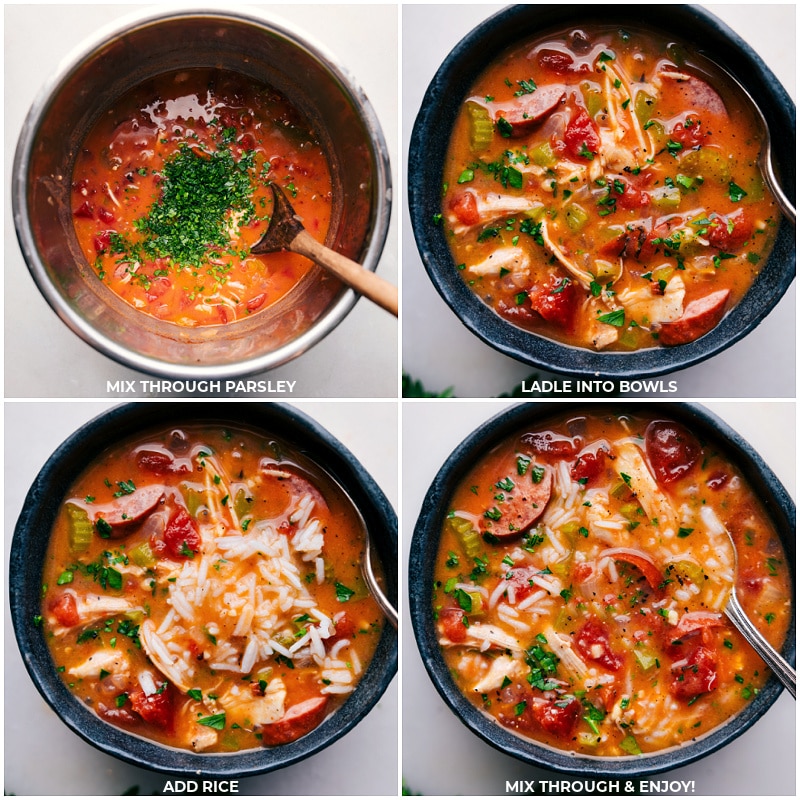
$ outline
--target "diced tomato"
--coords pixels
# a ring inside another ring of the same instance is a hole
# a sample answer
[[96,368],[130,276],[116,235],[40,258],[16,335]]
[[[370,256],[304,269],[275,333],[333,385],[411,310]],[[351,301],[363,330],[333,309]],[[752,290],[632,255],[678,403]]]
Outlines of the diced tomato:
[[87,178],[82,179],[72,183],[72,190],[75,191],[84,196],[87,196],[89,193],[89,182]]
[[469,226],[477,224],[480,220],[477,207],[477,201],[475,195],[471,192],[464,192],[454,196],[449,205],[450,209],[461,224]]
[[636,257],[642,260],[646,260],[654,255],[661,245],[662,240],[670,236],[671,228],[667,222],[662,222],[652,228],[649,232],[643,231],[639,241],[639,249]]
[[468,630],[464,623],[464,613],[462,609],[457,607],[448,607],[440,610],[439,615],[439,620],[445,636],[452,642],[462,642],[466,640]]
[[739,247],[753,235],[753,223],[747,217],[741,208],[733,213],[726,216],[713,215],[706,236],[711,245],[723,251],[733,250]]
[[553,275],[547,285],[534,288],[529,294],[532,307],[546,320],[571,333],[574,328],[575,317],[579,302],[579,298],[574,283],[567,278],[558,278]]
[[162,296],[171,288],[172,284],[170,280],[164,276],[160,276],[152,281],[145,294],[148,301],[153,302]]
[[731,478],[731,474],[721,471],[716,471],[710,475],[706,481],[706,484],[711,490],[718,491],[726,487]]
[[216,312],[222,324],[226,324],[230,321],[232,313],[230,308],[223,304],[217,304],[216,307]]
[[251,312],[256,310],[262,306],[266,298],[266,293],[262,293],[255,296],[248,301],[247,300],[246,306],[247,310]]
[[698,611],[696,612],[689,612],[683,615],[674,629],[675,637],[682,638],[689,634],[699,631],[703,632],[710,628],[720,627],[724,627],[726,623],[723,615],[719,613]]
[[326,647],[330,647],[337,642],[344,639],[351,639],[355,635],[356,629],[355,622],[348,616],[346,612],[339,612],[333,618],[335,626],[335,630],[333,635],[325,640]]
[[615,672],[619,670],[623,663],[623,658],[611,650],[608,631],[601,621],[591,617],[580,629],[576,634],[574,640],[577,648],[584,657],[597,663],[610,670]]
[[576,583],[582,583],[588,579],[593,573],[593,569],[591,565],[585,562],[575,563],[573,570],[573,578]]
[[533,715],[542,728],[549,733],[560,738],[569,738],[574,731],[580,717],[582,709],[581,703],[574,698],[568,702],[562,701],[552,701],[538,702],[533,705]]
[[115,221],[115,217],[113,213],[102,207],[98,207],[98,218],[103,222],[107,224],[111,224]]
[[538,455],[555,459],[575,457],[577,450],[577,446],[574,439],[548,431],[523,434],[521,442]]
[[582,158],[590,161],[599,151],[600,139],[597,127],[583,107],[578,107],[573,112],[564,134],[564,140],[569,154],[574,158]]
[[533,576],[537,575],[540,571],[533,567],[515,567],[504,573],[504,575],[509,587],[513,587],[515,602],[517,603],[532,594],[536,587],[532,580]]
[[172,514],[166,526],[164,533],[164,543],[169,554],[174,558],[192,558],[200,549],[200,537],[195,523],[184,508],[178,507]]
[[172,685],[164,681],[161,693],[147,695],[140,689],[133,690],[128,695],[133,711],[139,715],[144,721],[170,732],[174,729],[174,703]]
[[645,434],[645,451],[656,478],[660,484],[671,484],[689,473],[698,462],[702,453],[699,442],[685,427],[676,422],[661,420],[655,420],[648,425]]
[[686,150],[699,146],[708,140],[709,131],[702,130],[701,121],[695,117],[691,117],[686,119],[683,123],[678,123],[673,129],[671,133],[671,139],[680,142]]
[[578,482],[588,485],[600,475],[604,469],[607,452],[603,449],[599,449],[594,452],[588,452],[580,455],[575,463],[572,467],[570,472],[572,480]]
[[686,665],[677,669],[673,668],[674,677],[670,687],[671,695],[681,699],[690,699],[713,690],[717,683],[717,663],[712,650],[700,645],[689,654]]
[[98,254],[104,253],[110,247],[110,231],[104,231],[94,237],[93,242],[95,250]]
[[573,68],[575,63],[573,57],[568,53],[559,50],[543,49],[537,55],[537,59],[539,66],[559,75],[567,75]]
[[238,143],[241,148],[245,151],[249,152],[250,151],[255,150],[256,144],[254,136],[250,133],[246,133],[239,139]]
[[94,219],[94,208],[92,204],[88,201],[84,201],[74,212],[74,216],[81,218]]
[[56,618],[59,624],[65,627],[72,627],[76,625],[81,621],[77,609],[75,597],[70,593],[64,593],[49,603],[49,609]]
[[[627,210],[643,208],[650,204],[650,195],[646,192],[636,187],[629,181],[624,178],[614,178],[612,186],[611,195],[616,201],[616,206]],[[621,193],[617,190],[621,185],[623,190]]]
[[765,578],[757,573],[753,568],[744,568],[740,573],[737,585],[741,585],[746,590],[753,593],[758,593],[762,590]]

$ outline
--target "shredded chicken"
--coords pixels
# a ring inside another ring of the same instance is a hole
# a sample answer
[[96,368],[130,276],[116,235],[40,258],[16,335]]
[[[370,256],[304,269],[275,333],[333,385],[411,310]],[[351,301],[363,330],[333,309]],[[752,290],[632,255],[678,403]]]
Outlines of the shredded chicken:
[[659,523],[672,529],[677,530],[677,513],[667,497],[660,489],[655,479],[651,473],[638,447],[633,442],[629,441],[618,445],[615,467],[621,477],[627,475],[627,481],[637,497],[649,519],[658,519]]
[[641,325],[647,326],[653,323],[659,323],[677,320],[683,313],[685,293],[685,284],[680,276],[675,275],[670,278],[664,290],[663,295],[653,295],[649,282],[636,290],[626,289],[618,294],[618,300],[624,307],[629,317],[635,319]]
[[69,669],[67,673],[76,678],[97,678],[103,670],[115,676],[126,677],[130,675],[130,663],[124,652],[117,650],[106,649],[95,652],[84,662]]
[[232,722],[242,723],[244,719],[249,719],[252,726],[258,726],[274,722],[282,718],[285,712],[285,704],[287,693],[285,685],[280,678],[274,678],[269,680],[263,695],[253,695],[249,688],[242,689],[235,695],[231,690],[218,700]]
[[469,266],[469,271],[478,276],[499,275],[501,270],[505,269],[511,272],[518,273],[522,272],[528,274],[530,266],[530,258],[524,249],[517,247],[503,247],[497,249],[484,260],[478,263]]
[[493,660],[489,668],[478,683],[472,689],[478,693],[486,693],[492,691],[501,687],[506,677],[512,679],[517,673],[521,665],[520,661],[511,658],[505,655],[502,655]]
[[545,245],[566,269],[585,289],[589,290],[593,278],[591,274],[577,265],[577,264],[566,256],[561,250],[551,239],[549,235],[546,220],[541,223],[541,232]]
[[572,647],[572,640],[568,635],[556,633],[552,627],[547,627],[542,632],[547,640],[548,645],[560,660],[560,666],[571,676],[579,681],[583,681],[588,675],[588,669],[585,663],[575,651]]

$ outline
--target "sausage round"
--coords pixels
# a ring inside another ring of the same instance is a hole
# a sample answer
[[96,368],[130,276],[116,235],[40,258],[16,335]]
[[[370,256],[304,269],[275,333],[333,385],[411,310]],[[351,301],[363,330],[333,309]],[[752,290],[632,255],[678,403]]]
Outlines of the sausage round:
[[724,289],[709,294],[704,297],[689,303],[686,307],[683,314],[678,320],[662,323],[659,332],[659,342],[664,345],[669,346],[681,345],[694,341],[712,330],[721,320],[724,315],[728,299],[730,295],[730,290]]
[[305,735],[318,726],[324,718],[329,698],[320,696],[301,702],[290,707],[281,719],[261,727],[263,745],[272,746],[289,743]]

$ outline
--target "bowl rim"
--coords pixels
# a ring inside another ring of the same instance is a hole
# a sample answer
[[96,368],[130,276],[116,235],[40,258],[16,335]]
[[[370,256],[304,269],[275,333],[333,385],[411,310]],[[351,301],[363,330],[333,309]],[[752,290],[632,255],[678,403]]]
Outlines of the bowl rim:
[[[428,186],[441,186],[446,147],[443,151],[441,130],[451,128],[455,115],[441,106],[461,99],[460,85],[468,74],[470,84],[482,71],[487,58],[476,59],[473,54],[486,48],[485,40],[499,27],[507,28],[544,7],[512,4],[484,20],[457,43],[439,67],[427,89],[413,127],[408,156],[408,204],[415,241],[426,272],[440,296],[465,327],[490,347],[522,363],[571,377],[635,378],[662,375],[695,365],[727,349],[757,327],[788,290],[795,277],[796,254],[793,227],[776,211],[780,219],[776,242],[766,264],[740,302],[732,308],[712,331],[691,343],[672,348],[660,347],[637,350],[629,353],[595,351],[559,342],[511,324],[486,305],[465,283],[455,269],[441,226],[432,224],[433,214],[441,210]],[[693,37],[713,33],[743,58],[743,63],[723,63],[746,85],[756,79],[766,100],[762,110],[771,121],[791,130],[794,141],[795,105],[781,83],[749,44],[706,8],[690,5],[668,6],[670,18],[692,23]],[[594,6],[587,14],[601,23],[600,14],[612,19],[622,15],[631,16],[631,6]],[[541,25],[542,31],[578,23],[568,6],[544,6],[558,11],[560,22],[549,20]],[[788,175],[782,183],[785,192],[794,201],[794,151],[790,147],[791,163],[784,164]],[[643,26],[657,29],[658,24],[649,18],[636,21]],[[511,39],[502,47],[492,50],[493,57],[514,45]],[[774,150],[781,137],[772,135]]]
[[15,527],[10,550],[8,579],[10,612],[17,644],[26,669],[39,693],[63,723],[96,749],[134,765],[176,776],[249,777],[286,767],[319,752],[344,736],[373,709],[397,673],[398,641],[396,629],[385,623],[377,649],[358,686],[341,707],[306,736],[277,748],[255,748],[235,753],[197,753],[160,744],[105,722],[72,694],[56,671],[41,629],[30,621],[40,609],[38,590],[46,548],[39,544],[41,530],[49,531],[64,494],[81,469],[65,466],[65,461],[90,450],[94,460],[107,446],[161,425],[223,422],[283,438],[327,472],[357,504],[364,517],[370,521],[385,560],[389,595],[397,603],[397,576],[390,571],[397,558],[397,515],[382,490],[349,449],[310,416],[284,403],[221,404],[184,402],[171,404],[135,403],[114,406],[83,424],[56,448],[32,482]]
[[431,482],[415,525],[411,543],[407,572],[409,609],[415,640],[430,680],[449,709],[471,732],[500,752],[532,765],[578,776],[647,776],[684,766],[712,754],[742,734],[764,715],[784,689],[773,673],[755,699],[734,716],[693,742],[642,756],[594,757],[568,753],[515,735],[484,714],[467,700],[454,682],[442,657],[431,613],[433,584],[432,575],[441,531],[452,492],[469,469],[487,449],[528,424],[541,422],[570,413],[596,413],[607,410],[617,413],[663,413],[666,418],[701,427],[704,434],[720,442],[750,483],[759,493],[766,512],[771,517],[786,552],[791,574],[793,612],[782,653],[793,666],[796,654],[795,549],[795,504],[782,483],[751,445],[724,421],[698,403],[626,402],[623,407],[612,401],[595,402],[569,401],[556,403],[538,402],[515,404],[492,416],[465,437],[447,458]]
[[271,352],[234,362],[218,364],[176,364],[143,354],[121,344],[101,332],[68,304],[51,280],[37,248],[28,211],[28,173],[38,132],[54,98],[74,72],[100,48],[135,30],[181,19],[217,19],[246,24],[268,35],[277,34],[308,55],[329,73],[356,110],[364,126],[375,167],[374,198],[368,244],[361,261],[362,266],[374,272],[377,268],[389,233],[392,201],[391,166],[387,143],[377,116],[366,94],[349,70],[318,40],[278,15],[246,5],[191,7],[167,6],[124,13],[113,21],[94,30],[68,53],[36,94],[21,127],[13,160],[11,188],[12,212],[17,240],[26,265],[37,287],[49,306],[64,323],[87,344],[122,365],[159,377],[187,379],[219,379],[240,377],[276,368],[296,358],[323,339],[341,323],[361,296],[346,286],[334,303],[300,336]]

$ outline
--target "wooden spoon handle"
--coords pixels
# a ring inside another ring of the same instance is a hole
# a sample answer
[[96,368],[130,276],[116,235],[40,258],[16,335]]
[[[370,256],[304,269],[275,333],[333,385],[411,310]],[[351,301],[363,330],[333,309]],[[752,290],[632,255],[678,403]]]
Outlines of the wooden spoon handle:
[[333,274],[343,282],[397,317],[398,313],[398,291],[396,287],[350,259],[317,242],[307,231],[302,230],[292,241],[289,247],[291,251],[308,257]]

